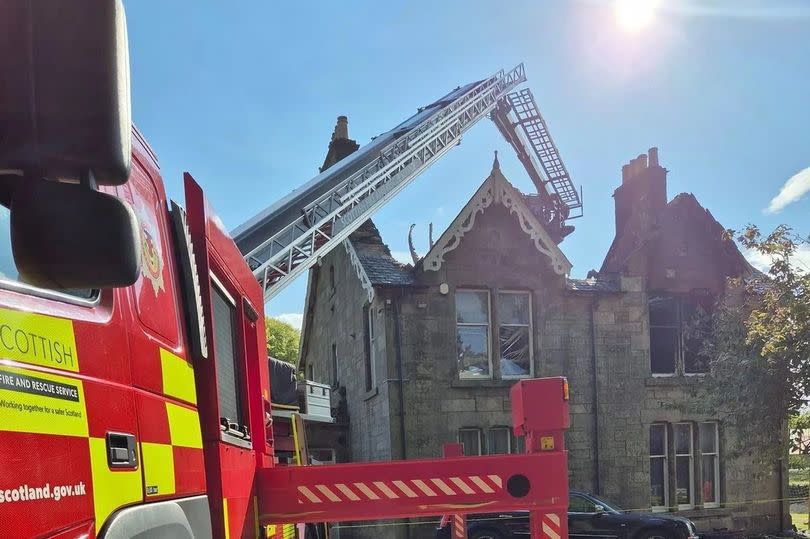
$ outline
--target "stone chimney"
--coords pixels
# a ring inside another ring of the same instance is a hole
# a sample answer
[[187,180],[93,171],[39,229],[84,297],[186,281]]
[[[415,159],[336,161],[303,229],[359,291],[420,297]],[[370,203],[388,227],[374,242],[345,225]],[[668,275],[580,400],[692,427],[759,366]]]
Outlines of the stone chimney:
[[627,224],[633,215],[639,214],[638,225],[647,229],[654,223],[657,215],[666,205],[667,201],[666,170],[659,164],[658,149],[654,147],[648,150],[647,154],[641,154],[622,167],[622,184],[614,191],[616,237],[623,233]]
[[348,128],[348,119],[346,115],[337,116],[337,121],[329,145],[327,154],[323,163],[319,170],[322,172],[342,159],[354,152],[359,148],[359,144],[354,140],[349,139]]
[[332,140],[348,140],[348,120],[347,116],[342,115],[338,116],[336,125],[334,131],[332,135]]

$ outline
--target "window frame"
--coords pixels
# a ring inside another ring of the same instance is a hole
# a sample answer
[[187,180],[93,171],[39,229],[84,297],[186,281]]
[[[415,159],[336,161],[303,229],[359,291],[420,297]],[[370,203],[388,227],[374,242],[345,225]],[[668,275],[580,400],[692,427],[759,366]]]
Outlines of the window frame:
[[[242,416],[240,426],[250,428],[250,419],[246,399],[244,372],[245,368],[243,350],[244,337],[240,319],[240,312],[239,305],[234,297],[227,289],[221,280],[216,277],[214,273],[210,271],[211,307],[212,337],[214,351],[216,355],[216,334],[215,319],[213,309],[213,299],[214,287],[232,307],[232,314],[234,315],[233,326],[234,368],[238,370],[234,373],[235,379],[235,386],[237,393],[237,402]],[[222,429],[221,418],[220,416],[220,441],[245,448],[252,448],[252,433],[250,438],[242,438]],[[220,385],[217,381],[217,404],[219,409],[219,393]],[[217,377],[219,376],[215,363],[214,368]]]
[[[497,339],[498,345],[499,375],[502,380],[514,380],[534,377],[534,347],[533,324],[533,308],[532,304],[533,296],[531,291],[506,289],[497,291],[498,300],[501,295],[525,295],[528,299],[528,324],[506,324],[501,322],[500,301],[498,303],[498,335]],[[502,326],[507,327],[527,327],[529,340],[529,373],[524,375],[503,375],[500,369],[501,354],[500,351],[500,329]],[[490,357],[490,364],[492,362]]]
[[[663,295],[651,294],[648,298],[647,303],[648,331],[650,340],[649,361],[651,375],[654,377],[676,377],[679,373],[679,367],[681,352],[681,348],[680,344],[682,331],[682,326],[680,322],[680,297],[673,295]],[[653,329],[671,330],[675,330],[677,337],[673,360],[673,368],[672,372],[659,373],[653,371],[653,352],[652,339]],[[655,298],[667,299],[675,302],[675,321],[671,324],[653,324],[650,309],[651,300]]]
[[[677,506],[678,510],[687,510],[694,509],[695,505],[695,468],[694,464],[695,454],[694,434],[695,434],[694,424],[691,422],[682,421],[673,423],[673,441],[674,469],[676,496],[675,502]],[[690,503],[686,504],[678,503],[677,495],[678,483],[678,462],[679,458],[688,458],[689,483],[688,490]],[[674,430],[683,425],[688,426],[689,432],[688,441],[689,439],[689,453],[679,453],[677,445],[677,434]]]
[[[665,294],[651,293],[648,297],[647,305],[648,323],[648,332],[650,339],[650,368],[652,377],[671,377],[680,376],[695,377],[706,376],[708,369],[701,371],[687,371],[686,356],[686,326],[688,322],[685,318],[686,305],[687,301],[696,308],[706,308],[703,303],[693,295],[683,294]],[[675,329],[677,334],[673,373],[657,373],[652,371],[652,329]],[[675,323],[666,325],[653,324],[650,312],[650,300],[655,298],[666,299],[675,302]]]
[[714,433],[714,451],[707,453],[703,452],[702,444],[700,444],[701,472],[701,479],[703,479],[702,474],[702,460],[704,456],[714,456],[714,461],[713,471],[714,473],[714,495],[715,501],[711,502],[706,502],[703,498],[703,494],[701,489],[701,501],[704,508],[717,508],[721,506],[721,495],[720,466],[720,452],[719,421],[703,421],[698,424],[698,433],[699,437],[704,424],[705,425],[713,425]]
[[482,429],[475,427],[462,427],[457,430],[457,442],[463,444],[461,437],[461,432],[472,432],[476,433],[478,440],[478,452],[474,455],[467,452],[468,448],[464,447],[464,456],[480,456],[484,455],[483,448]]
[[377,386],[376,373],[376,359],[375,346],[377,339],[376,325],[374,320],[375,310],[372,302],[363,307],[364,347],[364,388],[366,395],[375,391]]
[[[657,427],[663,431],[663,454],[652,454],[652,446],[649,450],[649,460],[660,459],[663,461],[663,505],[656,506],[651,504],[651,512],[663,512],[669,510],[670,497],[669,492],[669,431],[667,423],[656,422],[658,423],[651,423],[649,427],[650,432]],[[652,483],[652,476],[650,480]]]
[[[472,327],[485,327],[487,332],[486,344],[487,346],[487,356],[489,372],[487,376],[463,375],[462,371],[458,369],[458,352],[456,349],[456,365],[457,375],[459,380],[494,380],[493,362],[492,358],[493,352],[492,318],[491,291],[485,288],[458,287],[454,292],[454,312],[456,332],[458,338],[458,330],[459,326]],[[471,292],[486,293],[487,297],[487,319],[486,323],[478,323],[458,322],[458,315],[456,307],[456,299],[459,293],[464,293]]]
[[[497,454],[499,455],[504,454],[512,454],[513,450],[512,437],[511,428],[504,426],[495,426],[488,429],[487,434],[487,449],[486,454],[492,455]],[[492,453],[492,445],[490,436],[497,432],[505,432],[507,449],[505,453]]]

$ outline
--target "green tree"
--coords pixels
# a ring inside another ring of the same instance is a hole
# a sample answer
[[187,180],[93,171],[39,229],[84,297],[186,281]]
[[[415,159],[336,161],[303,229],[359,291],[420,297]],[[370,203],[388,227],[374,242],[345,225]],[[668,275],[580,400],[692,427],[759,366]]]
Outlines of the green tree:
[[[788,418],[799,416],[810,389],[810,273],[796,264],[795,257],[798,249],[810,244],[810,238],[798,236],[788,226],[782,225],[764,236],[756,226],[750,225],[736,236],[740,244],[751,252],[764,256],[770,262],[767,272],[730,280],[728,290],[718,303],[712,316],[711,337],[706,339],[702,351],[711,367],[707,382],[711,396],[709,406],[729,413],[730,420],[738,430],[741,442],[758,436],[768,440],[781,439]],[[794,426],[790,439],[793,446],[797,438]],[[783,447],[772,447],[775,452],[783,453]],[[736,234],[728,231],[730,238]]]
[[268,353],[271,357],[297,365],[299,351],[300,337],[300,332],[295,328],[289,324],[278,319],[270,317],[266,317],[266,340]]

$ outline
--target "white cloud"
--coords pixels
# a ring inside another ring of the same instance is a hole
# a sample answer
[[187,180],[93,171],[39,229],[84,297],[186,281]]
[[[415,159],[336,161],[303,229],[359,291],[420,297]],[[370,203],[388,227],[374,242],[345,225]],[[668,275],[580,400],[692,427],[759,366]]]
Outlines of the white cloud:
[[303,319],[303,313],[285,313],[273,317],[292,326],[300,331],[302,327]]
[[767,213],[777,213],[790,204],[799,201],[806,193],[810,192],[810,167],[807,167],[794,175],[787,180],[779,192],[770,202],[765,211]]
[[399,251],[395,250],[391,252],[391,256],[396,260],[403,264],[413,264],[413,261],[409,251]]
[[[770,270],[771,264],[771,257],[757,251],[745,249],[743,254],[750,264],[759,270],[766,273]],[[794,267],[801,271],[810,271],[810,245],[803,244],[799,246],[791,261]]]

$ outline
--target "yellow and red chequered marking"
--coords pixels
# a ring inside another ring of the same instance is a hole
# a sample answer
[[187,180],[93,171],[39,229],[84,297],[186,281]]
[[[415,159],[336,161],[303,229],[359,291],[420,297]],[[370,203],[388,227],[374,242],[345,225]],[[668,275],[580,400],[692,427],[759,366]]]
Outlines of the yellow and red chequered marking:
[[503,479],[498,475],[474,475],[457,477],[440,477],[419,479],[379,481],[352,482],[328,484],[302,485],[297,486],[299,504],[308,503],[318,504],[328,502],[334,503],[387,500],[429,498],[440,496],[448,496],[461,497],[473,495],[492,494],[503,490]]
[[543,537],[550,539],[561,539],[561,521],[559,515],[552,513],[547,513],[542,515],[542,527]]

